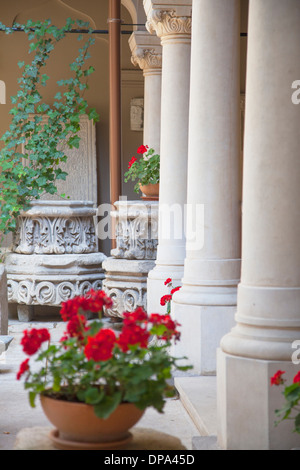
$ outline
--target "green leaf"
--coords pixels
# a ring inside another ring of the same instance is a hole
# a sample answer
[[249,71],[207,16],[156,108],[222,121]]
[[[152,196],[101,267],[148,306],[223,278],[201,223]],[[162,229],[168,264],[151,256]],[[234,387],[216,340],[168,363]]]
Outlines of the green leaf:
[[94,406],[94,410],[96,415],[100,418],[106,419],[114,411],[121,402],[121,398],[122,396],[121,392],[117,392],[112,396],[104,396],[104,397],[100,403]]
[[296,416],[295,421],[295,431],[298,433],[300,433],[300,413]]
[[94,124],[96,122],[99,122],[99,115],[96,110],[95,108],[91,108],[88,114],[89,119],[92,120],[93,120]]
[[85,402],[88,404],[95,405],[99,404],[104,397],[105,393],[103,390],[95,387],[90,387],[85,393]]
[[31,391],[29,393],[29,402],[31,407],[34,408],[35,408],[36,405],[35,404],[36,395],[37,395],[35,392]]

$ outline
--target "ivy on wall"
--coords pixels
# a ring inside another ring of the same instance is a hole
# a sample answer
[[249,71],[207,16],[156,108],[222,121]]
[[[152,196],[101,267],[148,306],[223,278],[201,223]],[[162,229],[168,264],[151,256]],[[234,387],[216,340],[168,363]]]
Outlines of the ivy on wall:
[[[0,152],[0,230],[2,234],[16,230],[16,220],[21,210],[28,210],[31,199],[39,199],[43,193],[52,194],[57,193],[56,180],[66,180],[67,173],[61,170],[60,164],[68,159],[63,148],[79,148],[80,115],[86,114],[95,122],[100,119],[94,107],[90,109],[87,102],[84,98],[84,93],[88,86],[88,76],[94,72],[94,67],[85,65],[90,56],[89,50],[95,41],[90,31],[82,45],[74,62],[70,64],[70,77],[61,79],[57,83],[61,90],[54,97],[52,105],[45,103],[41,94],[42,87],[46,87],[50,77],[43,71],[57,43],[64,39],[75,23],[81,29],[88,29],[89,25],[79,20],[75,21],[68,19],[64,28],[59,28],[51,24],[51,19],[44,22],[34,22],[29,20],[26,25],[14,24],[13,28],[7,27],[0,22],[0,30],[8,34],[14,34],[16,28],[22,29],[26,34],[29,41],[29,52],[33,57],[31,63],[17,62],[23,74],[19,80],[19,91],[11,99],[14,106],[10,111],[12,118],[10,126],[1,139],[5,145]],[[83,35],[79,34],[78,40],[83,41]],[[23,153],[19,150],[23,144]],[[24,158],[27,165],[23,164]]]

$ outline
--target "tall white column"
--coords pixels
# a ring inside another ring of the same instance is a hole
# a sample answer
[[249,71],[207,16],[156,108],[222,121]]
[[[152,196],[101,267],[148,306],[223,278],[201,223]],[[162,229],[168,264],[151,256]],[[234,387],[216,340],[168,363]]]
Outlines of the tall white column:
[[143,31],[136,31],[130,36],[129,43],[132,54],[132,63],[139,66],[143,70],[144,80],[144,144],[154,149],[156,153],[160,153],[161,114],[161,90],[162,68],[162,47],[158,37]]
[[193,2],[193,15],[189,134],[188,193],[187,253],[184,268],[183,288],[173,296],[172,313],[182,326],[182,339],[176,348],[178,352],[187,355],[194,365],[194,372],[201,374],[214,374],[216,370],[216,350],[222,337],[233,326],[238,284],[240,277],[240,236],[239,170],[240,148],[240,95],[239,62],[240,20],[239,0],[199,0]]
[[284,403],[281,388],[270,387],[270,377],[279,369],[286,371],[286,377],[289,383],[300,367],[292,363],[293,341],[300,340],[300,183],[300,160],[299,156],[300,140],[300,107],[292,103],[292,82],[300,78],[300,4],[298,0],[250,0],[249,16],[244,160],[242,266],[242,275],[238,291],[237,324],[233,330],[223,338],[218,356],[218,394],[219,442],[222,447],[228,449],[289,449],[299,445],[299,436],[292,432],[293,422],[286,421],[275,428],[275,409],[281,408]]
[[147,28],[150,33],[155,33],[160,37],[163,51],[162,76],[161,134],[161,160],[159,210],[159,241],[155,268],[148,275],[148,311],[166,311],[160,304],[160,297],[167,293],[164,284],[165,278],[172,278],[177,286],[182,282],[185,252],[184,208],[187,196],[187,170],[188,136],[189,94],[190,68],[191,20],[191,0],[185,2],[184,6],[175,6],[171,0],[144,0],[144,5],[147,16]]

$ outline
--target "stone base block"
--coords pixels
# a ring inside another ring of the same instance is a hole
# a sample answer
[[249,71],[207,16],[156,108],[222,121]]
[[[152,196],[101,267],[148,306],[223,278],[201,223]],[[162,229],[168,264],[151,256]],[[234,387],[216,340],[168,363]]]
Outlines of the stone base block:
[[146,311],[147,307],[147,279],[148,273],[154,266],[155,261],[147,260],[127,260],[123,259],[107,258],[103,263],[103,268],[105,272],[105,279],[103,282],[103,290],[113,299],[114,303],[113,308],[105,312],[107,316],[118,318],[122,318],[124,311],[133,311],[138,307],[143,307]]
[[8,303],[13,304],[18,304],[19,316],[22,321],[32,318],[32,305],[51,306],[60,306],[65,301],[78,295],[82,295],[93,287],[96,290],[102,288],[102,282],[104,278],[104,273],[102,267],[102,262],[107,257],[102,253],[75,254],[59,255],[27,255],[14,253],[10,253],[5,260],[7,275]]
[[174,353],[178,356],[188,356],[188,362],[194,366],[193,373],[199,375],[216,375],[216,353],[220,343],[221,338],[231,330],[235,323],[234,318],[236,307],[232,306],[210,306],[188,305],[172,302],[171,311],[172,317],[181,324],[181,339],[174,347]]
[[293,421],[286,420],[275,426],[276,419],[275,410],[282,408],[284,401],[282,386],[270,386],[270,379],[278,369],[286,372],[285,377],[288,383],[292,383],[292,379],[300,368],[291,362],[266,361],[229,355],[219,349],[217,363],[217,398],[218,420],[218,443],[223,450],[289,450],[299,446],[299,434],[293,433],[294,425]]

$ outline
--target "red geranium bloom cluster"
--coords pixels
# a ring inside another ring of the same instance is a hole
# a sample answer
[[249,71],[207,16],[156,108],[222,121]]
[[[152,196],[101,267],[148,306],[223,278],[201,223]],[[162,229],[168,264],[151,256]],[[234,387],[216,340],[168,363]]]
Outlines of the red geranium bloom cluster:
[[113,303],[112,299],[108,296],[106,295],[104,291],[100,290],[94,291],[96,290],[91,289],[91,290],[87,292],[84,303],[83,310],[90,311],[96,313],[102,311],[104,307],[108,308],[112,308]]
[[298,383],[300,387],[300,370],[296,375],[293,380],[293,383]]
[[102,329],[93,337],[88,337],[88,341],[85,347],[84,352],[88,360],[93,359],[91,360],[98,361],[104,361],[108,360],[112,357],[113,353],[113,349],[116,343],[116,335],[112,330],[108,329]]
[[125,312],[123,315],[123,323],[125,326],[129,326],[138,322],[147,322],[148,320],[148,316],[146,312],[140,307],[139,307],[133,312]]
[[77,315],[80,308],[82,308],[82,301],[84,300],[83,297],[74,297],[76,298],[70,299],[62,303],[62,308],[61,306],[60,314],[64,322],[68,321],[72,318]]
[[28,330],[24,330],[24,334],[23,337],[21,341],[21,345],[23,346],[23,350],[26,354],[31,355],[35,354],[41,346],[43,342],[50,340],[50,336],[49,332],[46,328],[38,329],[32,328],[34,329]]
[[[170,293],[161,297],[160,302],[161,305],[164,306],[169,303],[172,299],[173,294],[180,289],[181,289],[181,286],[178,286],[174,288],[173,287]],[[172,287],[172,280],[171,278],[167,278],[164,283],[165,286]]]
[[76,337],[80,340],[83,340],[84,336],[83,335],[84,331],[87,331],[88,329],[86,326],[86,321],[87,323],[86,317],[82,315],[76,315],[71,318],[67,325],[67,333],[69,337]]
[[127,326],[124,326],[120,335],[117,342],[123,352],[127,352],[129,349],[129,345],[134,345],[139,344],[141,348],[147,348],[148,344],[148,340],[150,335],[146,328],[141,328],[143,327],[133,323]]
[[277,386],[282,384],[286,381],[283,379],[282,380],[282,375],[285,374],[285,371],[278,370],[271,379],[271,385],[275,385]]
[[167,305],[165,304],[172,300],[172,295],[168,294],[163,296],[162,296],[160,300],[160,304],[163,306]]
[[151,314],[150,317],[150,322],[151,322],[155,325],[164,325],[166,328],[166,330],[160,338],[160,339],[169,340],[173,337],[175,338],[175,341],[180,339],[180,332],[178,332],[177,327],[180,326],[177,322],[172,320],[169,314],[163,315],[155,314]]
[[29,358],[26,358],[21,364],[19,370],[17,374],[17,380],[20,380],[21,376],[28,370],[29,370]]
[[128,169],[130,169],[133,164],[137,161],[137,159],[134,155],[129,162],[128,165]]
[[147,146],[149,145],[143,146],[145,145],[141,145],[137,150],[137,153],[142,154],[143,154],[147,152],[149,147]]
[[182,286],[178,286],[174,288],[171,290],[171,295],[173,295],[176,291],[180,290]]
[[80,309],[84,311],[90,311],[96,313],[102,311],[104,307],[110,308],[113,304],[112,299],[105,294],[105,292],[100,290],[96,291],[92,289],[87,292],[85,296],[78,296],[63,303],[60,311],[63,321],[68,321],[78,314],[79,310]]

